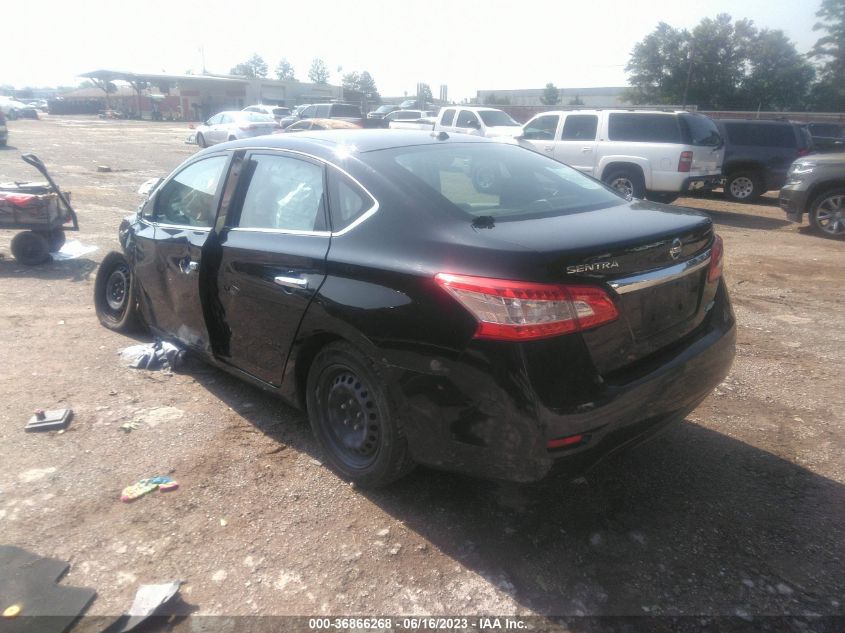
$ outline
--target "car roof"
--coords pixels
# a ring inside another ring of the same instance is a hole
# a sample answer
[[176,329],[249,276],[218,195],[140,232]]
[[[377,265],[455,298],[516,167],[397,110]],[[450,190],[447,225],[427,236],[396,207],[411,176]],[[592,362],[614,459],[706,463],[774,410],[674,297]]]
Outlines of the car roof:
[[257,148],[302,151],[309,151],[323,158],[330,158],[339,146],[353,147],[356,154],[393,148],[411,146],[434,145],[452,142],[469,143],[495,143],[496,141],[475,135],[436,133],[428,131],[406,130],[362,129],[321,130],[312,132],[307,130],[293,134],[278,134],[244,139],[215,145],[203,151],[209,153],[223,149]]

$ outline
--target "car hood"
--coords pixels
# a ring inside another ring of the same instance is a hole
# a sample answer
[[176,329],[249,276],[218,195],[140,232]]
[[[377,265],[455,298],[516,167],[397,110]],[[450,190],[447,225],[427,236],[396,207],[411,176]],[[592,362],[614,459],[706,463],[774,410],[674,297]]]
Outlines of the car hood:
[[800,162],[804,163],[811,162],[817,164],[841,164],[845,169],[845,153],[840,152],[841,153],[812,154],[802,157],[794,162]]
[[485,137],[513,137],[522,131],[522,126],[492,126],[487,128],[486,129]]

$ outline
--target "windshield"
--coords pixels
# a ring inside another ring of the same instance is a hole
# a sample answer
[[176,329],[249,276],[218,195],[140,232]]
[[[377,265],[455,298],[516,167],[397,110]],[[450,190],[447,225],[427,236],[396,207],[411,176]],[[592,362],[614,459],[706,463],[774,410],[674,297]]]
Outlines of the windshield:
[[275,120],[272,115],[256,112],[239,112],[239,118],[247,120],[251,122],[271,122],[275,123]]
[[498,110],[483,110],[478,112],[485,125],[489,127],[496,126],[519,126],[519,124],[515,121],[506,113]]
[[709,146],[716,147],[722,144],[722,138],[714,122],[709,118],[703,115],[685,113],[680,115],[680,119],[684,128],[690,144],[700,146]]
[[518,220],[567,214],[615,206],[623,203],[620,196],[602,184],[563,164],[516,145],[493,143],[451,143],[447,145],[431,145],[404,147],[378,151],[364,154],[374,167],[395,182],[404,182],[418,194],[436,206],[442,206],[444,202],[469,220],[488,215],[497,221]]
[[395,107],[397,106],[389,105],[382,105],[375,110],[376,113],[388,113],[397,108]]

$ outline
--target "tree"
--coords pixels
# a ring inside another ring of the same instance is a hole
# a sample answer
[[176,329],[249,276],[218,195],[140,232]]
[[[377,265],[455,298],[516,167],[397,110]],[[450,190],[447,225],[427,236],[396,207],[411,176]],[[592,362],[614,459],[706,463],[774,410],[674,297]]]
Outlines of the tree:
[[635,46],[626,67],[632,87],[625,95],[633,104],[694,104],[705,110],[745,108],[784,109],[802,107],[812,76],[812,69],[803,61],[792,43],[781,31],[757,30],[749,19],[734,22],[728,14],[718,14],[715,19],[705,18],[691,31],[675,28],[661,21],[655,30]]
[[279,81],[296,81],[293,67],[286,58],[282,58],[275,69],[275,73]]
[[810,103],[815,109],[840,111],[845,109],[845,85],[842,80],[845,75],[845,0],[822,0],[820,8],[815,15],[822,20],[814,25],[813,30],[826,32],[817,41],[808,55],[819,63],[819,82],[811,89]]
[[580,98],[580,96],[576,94],[574,98],[569,100],[568,105],[573,106],[581,106],[585,105],[584,101]]
[[361,72],[359,79],[359,89],[364,95],[368,95],[368,98],[379,101],[381,100],[379,91],[378,90],[374,79],[368,71],[365,70]]
[[342,86],[344,90],[360,91],[360,75],[357,71],[353,71],[343,75],[341,80]]
[[239,75],[251,79],[262,78],[266,78],[268,73],[268,66],[261,56],[256,53],[251,56],[247,61],[238,64],[230,70],[230,75]]
[[425,104],[430,103],[433,99],[432,91],[430,87],[427,83],[418,83],[417,99],[421,102],[421,106],[425,106]]
[[560,103],[561,98],[559,90],[552,82],[547,83],[543,92],[539,100],[545,105],[554,105]]
[[324,61],[319,58],[315,58],[312,62],[311,66],[308,72],[308,77],[313,83],[322,84],[328,83],[330,73]]

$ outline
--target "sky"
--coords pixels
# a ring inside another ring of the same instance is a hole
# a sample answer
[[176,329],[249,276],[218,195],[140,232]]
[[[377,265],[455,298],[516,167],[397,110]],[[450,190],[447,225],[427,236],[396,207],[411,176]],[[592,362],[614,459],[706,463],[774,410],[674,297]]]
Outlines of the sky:
[[383,96],[414,94],[417,82],[427,82],[437,97],[440,84],[447,84],[451,100],[474,97],[477,90],[540,88],[550,81],[560,88],[575,88],[628,85],[624,68],[633,47],[662,21],[679,28],[692,28],[703,18],[726,12],[736,19],[751,18],[758,28],[782,29],[801,53],[807,52],[821,34],[812,30],[820,0],[535,0],[528,2],[497,0],[428,0],[417,2],[370,0],[314,0],[306,2],[252,0],[243,3],[208,0],[202,2],[41,0],[37,3],[9,1],[3,9],[3,54],[0,58],[0,82],[17,88],[79,84],[79,73],[100,69],[166,73],[202,72],[204,61],[207,72],[224,73],[256,52],[263,57],[272,71],[283,56],[293,64],[297,79],[305,81],[312,59],[321,57],[332,72],[331,83],[340,83],[339,66],[343,72],[369,70]]

